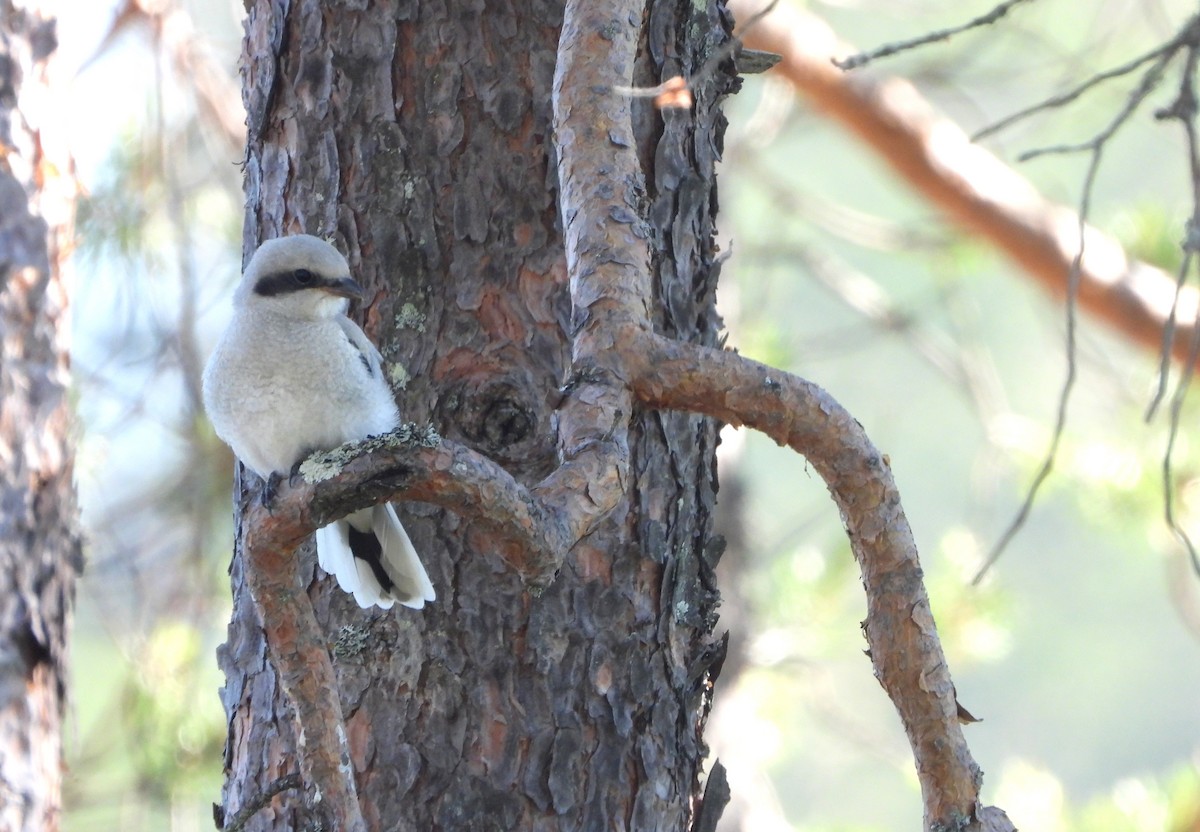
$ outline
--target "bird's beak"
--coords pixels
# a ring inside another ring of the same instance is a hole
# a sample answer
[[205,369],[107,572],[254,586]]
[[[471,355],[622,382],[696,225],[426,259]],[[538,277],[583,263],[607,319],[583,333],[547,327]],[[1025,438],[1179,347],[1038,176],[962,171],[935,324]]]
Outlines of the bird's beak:
[[355,300],[362,299],[366,293],[359,284],[351,278],[346,277],[334,281],[330,281],[320,288],[331,294]]

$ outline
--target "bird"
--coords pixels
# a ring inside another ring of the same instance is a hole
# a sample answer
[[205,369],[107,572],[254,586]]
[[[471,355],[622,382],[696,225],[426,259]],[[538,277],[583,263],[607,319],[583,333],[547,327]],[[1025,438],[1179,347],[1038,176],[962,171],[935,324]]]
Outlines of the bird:
[[[288,476],[296,464],[313,453],[390,431],[399,425],[399,411],[383,371],[382,356],[360,327],[346,315],[350,300],[363,298],[364,290],[351,276],[347,260],[331,243],[313,235],[297,234],[264,241],[253,254],[233,295],[233,315],[205,367],[202,387],[205,410],[216,432],[248,469],[271,484],[273,477]],[[374,606],[389,610],[396,603],[417,609],[436,599],[433,586],[393,507],[386,503],[357,511],[316,531],[318,563],[364,609]]]

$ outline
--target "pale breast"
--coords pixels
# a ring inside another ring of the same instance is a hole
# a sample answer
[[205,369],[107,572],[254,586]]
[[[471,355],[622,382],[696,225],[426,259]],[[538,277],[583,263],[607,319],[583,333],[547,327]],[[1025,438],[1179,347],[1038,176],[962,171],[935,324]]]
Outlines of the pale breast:
[[334,319],[302,322],[253,321],[254,325],[233,326],[212,357],[205,375],[205,403],[217,432],[246,464],[262,476],[273,471],[285,472],[309,453],[393,429],[399,418],[390,389],[377,369],[371,369]]

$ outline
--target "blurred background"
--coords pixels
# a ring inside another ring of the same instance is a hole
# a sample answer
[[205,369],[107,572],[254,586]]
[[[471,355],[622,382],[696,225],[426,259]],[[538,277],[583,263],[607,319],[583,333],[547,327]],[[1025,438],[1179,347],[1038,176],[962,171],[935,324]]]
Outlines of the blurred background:
[[[752,77],[728,104],[729,127],[721,176],[721,247],[729,253],[720,300],[732,344],[745,354],[819,382],[851,411],[890,460],[920,547],[932,602],[962,704],[983,721],[964,728],[985,776],[984,800],[1003,807],[1021,830],[1200,830],[1200,583],[1164,520],[1161,468],[1169,430],[1167,413],[1143,419],[1158,384],[1158,357],[1083,315],[1078,334],[1077,379],[1056,464],[1024,527],[977,587],[970,582],[1016,513],[1048,449],[1067,368],[1065,309],[978,237],[965,235],[773,72]],[[242,118],[237,70],[243,6],[233,0],[79,0],[59,4],[61,95],[84,196],[79,207],[72,350],[81,443],[77,470],[88,543],[75,631],[65,830],[211,830],[225,731],[215,656],[229,613],[231,459],[202,417],[199,372],[228,314],[228,297],[240,265]],[[835,507],[806,462],[757,435],[726,430],[721,465],[726,554],[722,625],[731,628],[733,653],[719,682],[708,736],[734,787],[724,831],[885,832],[916,829],[921,803],[907,741],[862,649],[863,594]],[[879,62],[857,72],[905,78],[969,133],[1173,38],[1196,4],[1153,0],[1072,4],[1044,0],[1025,4],[993,26]],[[1178,92],[1170,81],[1106,144],[1089,216],[1133,255],[1174,273],[1193,193],[1181,129],[1152,116]],[[1140,76],[1131,75],[1004,131],[984,143],[1056,203],[1079,205],[1088,161],[1086,153],[1015,161],[1025,149],[1091,139],[1124,107]],[[961,23],[992,8],[974,0],[844,0],[807,6],[847,41],[866,48]],[[1185,528],[1200,529],[1200,455],[1190,436],[1197,405],[1186,401],[1175,449],[1176,507]]]

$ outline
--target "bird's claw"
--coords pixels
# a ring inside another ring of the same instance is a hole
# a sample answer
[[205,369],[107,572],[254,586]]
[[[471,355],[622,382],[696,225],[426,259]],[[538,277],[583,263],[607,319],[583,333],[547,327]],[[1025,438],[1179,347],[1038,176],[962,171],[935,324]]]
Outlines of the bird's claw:
[[[273,514],[273,507],[278,495],[278,490],[284,479],[284,475],[276,471],[270,473],[264,482],[261,494],[261,501],[268,514]],[[290,487],[296,487],[302,479],[300,469],[301,459],[286,476],[287,482]]]
[[261,495],[261,500],[263,505],[269,514],[273,514],[272,507],[277,495],[277,490],[282,478],[277,472],[273,472],[265,479]]

